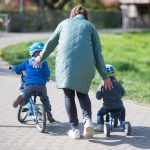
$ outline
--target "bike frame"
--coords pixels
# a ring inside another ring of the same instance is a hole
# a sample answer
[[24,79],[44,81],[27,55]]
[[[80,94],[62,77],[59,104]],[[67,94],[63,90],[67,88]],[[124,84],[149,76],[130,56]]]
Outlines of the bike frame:
[[[29,99],[28,104],[29,112],[29,116],[31,116],[33,120],[36,120],[37,116],[36,105],[35,107],[36,101],[36,99],[37,93],[33,94],[35,95],[34,101],[32,97]],[[22,71],[21,73],[21,79],[22,85],[21,83],[20,89],[23,93],[24,91],[24,85],[23,85],[25,82],[24,77],[25,77]]]
[[[115,117],[119,120],[120,124],[120,127],[124,129],[125,129],[125,126],[121,118],[117,115]],[[110,127],[112,130],[113,126],[113,120],[112,113],[108,113],[110,114]]]
[[35,107],[35,103],[32,99],[31,97],[28,103],[29,113],[29,114],[32,118],[32,119],[36,120],[37,116],[37,114],[35,113],[37,113],[35,109],[37,109]]

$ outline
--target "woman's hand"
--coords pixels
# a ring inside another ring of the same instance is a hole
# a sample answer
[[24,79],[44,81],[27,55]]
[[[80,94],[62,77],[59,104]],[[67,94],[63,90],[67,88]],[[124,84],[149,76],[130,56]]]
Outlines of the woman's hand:
[[109,89],[110,91],[113,87],[111,80],[109,78],[106,80],[104,80],[104,86],[106,90]]
[[35,68],[36,66],[36,68],[41,66],[42,63],[40,59],[40,56],[37,56],[33,62],[34,63],[32,63]]

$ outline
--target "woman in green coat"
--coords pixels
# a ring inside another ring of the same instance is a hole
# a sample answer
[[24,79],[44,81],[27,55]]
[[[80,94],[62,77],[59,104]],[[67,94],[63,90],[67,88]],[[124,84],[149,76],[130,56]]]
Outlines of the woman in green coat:
[[101,46],[99,37],[97,32],[94,26],[88,20],[88,15],[87,10],[80,5],[76,5],[71,12],[70,18],[63,21],[58,25],[54,32],[45,45],[44,48],[34,63],[36,65],[40,64],[44,60],[50,55],[58,44],[56,58],[56,82],[57,88],[63,89],[65,97],[65,105],[66,109],[72,129],[68,131],[68,135],[73,138],[80,138],[80,131],[78,127],[79,121],[78,123],[77,111],[75,103],[75,94],[76,92],[83,114],[84,130],[83,134],[85,138],[92,138],[94,134],[91,119],[91,102],[89,98],[88,94],[90,87],[91,82],[94,77],[95,73],[95,67],[96,67],[100,75],[104,81],[104,87],[111,89],[112,85],[108,77],[103,58],[101,51]]

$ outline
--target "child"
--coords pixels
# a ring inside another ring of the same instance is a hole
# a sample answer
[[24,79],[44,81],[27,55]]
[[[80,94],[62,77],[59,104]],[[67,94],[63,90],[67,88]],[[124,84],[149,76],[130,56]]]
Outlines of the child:
[[104,86],[102,85],[99,86],[96,93],[96,97],[99,101],[102,97],[103,99],[103,104],[102,108],[98,111],[97,116],[97,125],[94,130],[97,131],[103,131],[104,121],[104,115],[105,115],[109,112],[121,112],[121,117],[122,121],[125,121],[125,109],[123,103],[121,99],[125,94],[125,91],[121,84],[118,82],[115,76],[115,67],[111,65],[107,64],[106,67],[108,74],[112,82],[113,88],[110,90],[106,90]]
[[36,57],[39,56],[39,55],[42,50],[44,46],[44,43],[40,42],[35,42],[37,43],[33,43],[29,48],[29,53],[31,57],[31,58],[18,65],[12,66],[12,71],[17,72],[26,71],[25,82],[25,86],[24,90],[23,95],[19,95],[17,99],[13,102],[13,107],[15,108],[19,105],[26,105],[28,102],[33,93],[36,92],[40,93],[40,99],[43,104],[44,108],[47,113],[48,120],[51,122],[55,122],[55,120],[52,115],[51,112],[51,106],[49,100],[49,98],[47,94],[46,83],[50,76],[50,71],[48,65],[49,64],[45,61],[42,62],[40,66],[41,67],[34,67],[32,64]]

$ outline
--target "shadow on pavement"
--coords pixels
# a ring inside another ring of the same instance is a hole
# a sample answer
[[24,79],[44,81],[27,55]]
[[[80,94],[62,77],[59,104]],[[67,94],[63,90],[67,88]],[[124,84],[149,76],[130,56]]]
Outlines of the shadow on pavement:
[[[131,136],[125,136],[127,135],[122,136],[120,135],[112,135],[109,137],[105,137],[104,135],[104,138],[94,138],[88,141],[90,142],[98,144],[101,144],[109,146],[115,146],[127,143],[128,144],[138,148],[145,149],[150,149],[150,141],[149,143],[150,135],[150,127],[133,126],[132,128],[132,132]],[[104,133],[99,133],[102,134]]]
[[59,136],[63,135],[66,135],[66,132],[70,129],[70,125],[71,124],[67,123],[62,122],[64,123],[60,122],[55,122],[57,123],[48,124],[47,127],[46,133],[49,134],[54,135],[52,136],[58,135],[56,136],[61,135]]
[[[70,128],[70,123],[68,122],[55,122],[57,123],[49,124],[48,123],[47,128],[46,133],[49,134],[53,135],[54,136],[61,136],[66,135],[68,131],[69,131],[71,127]],[[83,128],[83,124],[81,121],[79,124],[79,128],[81,132],[82,135]],[[81,140],[83,138],[81,134]]]

